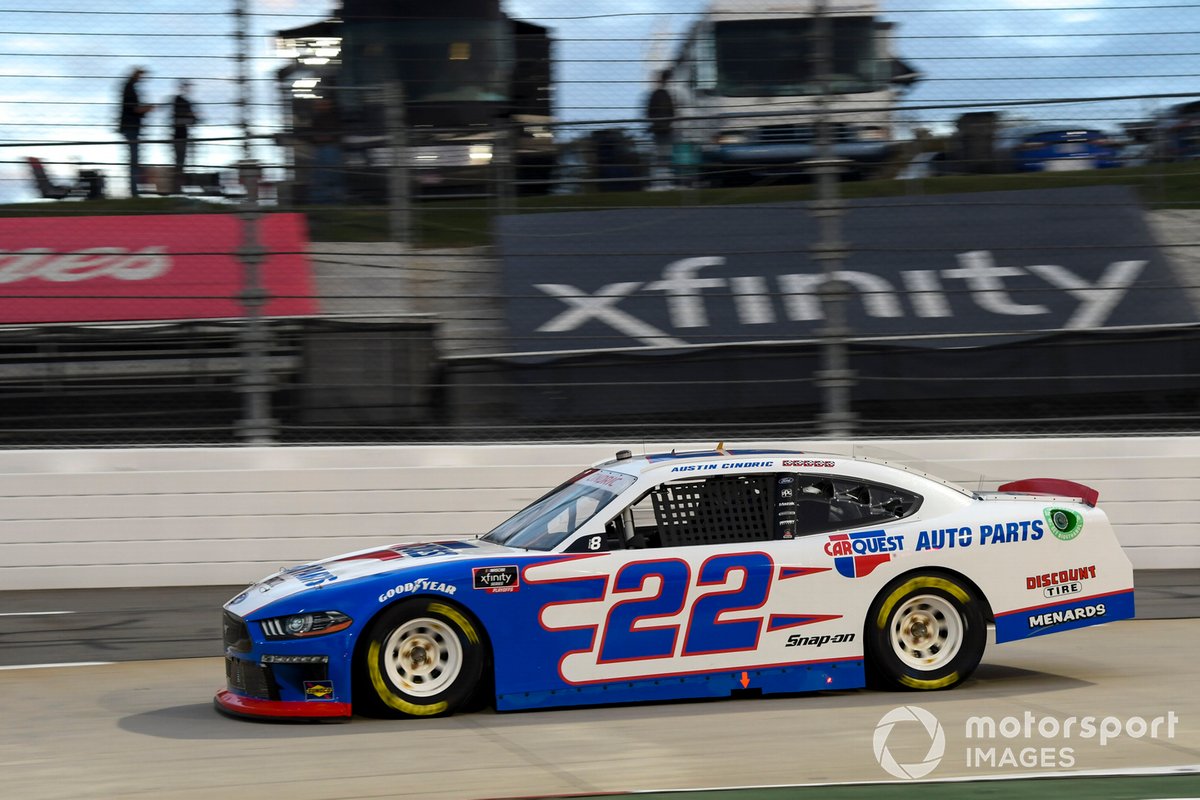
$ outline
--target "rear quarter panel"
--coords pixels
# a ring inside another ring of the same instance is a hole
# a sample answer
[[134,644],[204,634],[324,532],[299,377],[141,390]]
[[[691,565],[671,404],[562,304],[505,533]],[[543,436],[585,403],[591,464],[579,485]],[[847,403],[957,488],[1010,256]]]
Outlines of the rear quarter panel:
[[[1133,569],[1102,510],[1059,498],[978,500],[957,512],[904,525],[904,554],[890,571],[938,568],[960,573],[977,586],[988,604],[996,624],[996,642],[1000,643],[1133,617]],[[1047,518],[1052,508],[1073,511],[1083,519],[1077,531],[1067,534],[1058,532]]]

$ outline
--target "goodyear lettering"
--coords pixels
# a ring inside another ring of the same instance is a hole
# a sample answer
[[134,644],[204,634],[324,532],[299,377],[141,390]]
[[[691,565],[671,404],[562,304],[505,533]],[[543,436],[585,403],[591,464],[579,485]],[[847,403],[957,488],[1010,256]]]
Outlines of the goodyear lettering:
[[1096,579],[1096,568],[1093,564],[1065,570],[1027,577],[1026,586],[1028,590],[1051,587],[1062,584],[1069,584],[1088,579]]
[[854,641],[855,637],[855,633],[844,633],[835,635],[805,636],[797,634],[790,635],[785,646],[789,647],[806,646],[820,647],[826,644],[840,644]]
[[1042,628],[1075,621],[1105,616],[1106,612],[1105,604],[1100,603],[1077,608],[1032,615],[1028,617],[1028,624],[1030,629]]
[[916,547],[917,551],[948,548],[960,548],[971,547],[973,540],[973,533],[971,527],[962,527],[937,529],[919,532]]
[[434,581],[427,578],[419,578],[396,586],[379,595],[378,601],[382,603],[399,595],[426,591],[437,592],[449,595],[454,595],[457,587],[453,585],[438,581]]
[[818,468],[831,468],[835,466],[835,462],[827,460],[785,460],[781,463],[783,467]]

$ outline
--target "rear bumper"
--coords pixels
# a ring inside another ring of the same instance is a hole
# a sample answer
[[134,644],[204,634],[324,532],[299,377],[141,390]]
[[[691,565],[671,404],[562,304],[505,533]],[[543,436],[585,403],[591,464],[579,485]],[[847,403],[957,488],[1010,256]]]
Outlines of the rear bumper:
[[238,718],[268,719],[311,720],[349,719],[352,715],[351,704],[341,702],[323,702],[283,701],[254,698],[237,694],[227,689],[222,689],[214,696],[214,705],[218,711]]
[[1020,640],[1135,617],[1134,588],[1125,589],[995,613],[995,631],[997,643]]

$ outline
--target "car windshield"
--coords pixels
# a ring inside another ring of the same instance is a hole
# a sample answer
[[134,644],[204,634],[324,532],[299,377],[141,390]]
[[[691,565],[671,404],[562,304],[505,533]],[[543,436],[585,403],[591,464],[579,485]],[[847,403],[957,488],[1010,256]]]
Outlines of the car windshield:
[[499,544],[535,550],[551,550],[586,523],[623,491],[636,481],[636,477],[612,471],[591,469],[565,483],[536,501],[484,536],[484,540]]

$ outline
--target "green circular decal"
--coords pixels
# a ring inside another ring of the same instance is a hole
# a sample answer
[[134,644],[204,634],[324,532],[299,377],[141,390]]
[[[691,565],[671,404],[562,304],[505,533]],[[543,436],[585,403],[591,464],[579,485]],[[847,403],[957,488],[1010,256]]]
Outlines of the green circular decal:
[[1047,508],[1044,513],[1050,532],[1057,538],[1064,541],[1076,538],[1081,532],[1083,525],[1083,518],[1078,512],[1057,508]]

